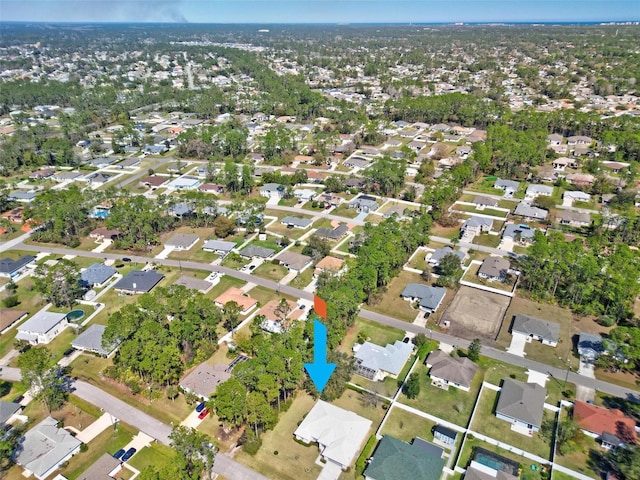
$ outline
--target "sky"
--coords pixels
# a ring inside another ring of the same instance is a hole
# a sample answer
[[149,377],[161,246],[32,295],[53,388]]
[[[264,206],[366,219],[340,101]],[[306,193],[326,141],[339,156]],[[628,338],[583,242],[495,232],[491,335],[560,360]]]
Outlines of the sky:
[[624,20],[640,20],[640,0],[427,0],[173,0],[0,0],[0,21],[77,22],[179,22],[202,23],[254,23],[258,24],[283,23],[380,23],[412,22],[417,23],[481,22],[592,22]]

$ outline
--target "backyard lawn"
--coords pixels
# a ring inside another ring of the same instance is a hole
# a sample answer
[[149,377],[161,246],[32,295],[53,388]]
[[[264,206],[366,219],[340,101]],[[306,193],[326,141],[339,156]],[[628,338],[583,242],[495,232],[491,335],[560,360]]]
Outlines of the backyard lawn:
[[[534,433],[532,437],[529,437],[511,430],[511,424],[503,420],[499,419],[495,416],[495,407],[498,397],[499,392],[485,388],[478,402],[478,404],[471,427],[473,430],[510,445],[528,451],[546,459],[550,459],[551,452],[551,448],[549,440],[543,437],[540,432]],[[544,410],[544,419],[554,419],[554,414],[547,410]]]
[[405,410],[395,407],[388,415],[384,425],[381,431],[381,435],[389,435],[399,439],[410,443],[416,436],[431,442],[433,439],[432,428],[437,424],[427,419],[416,415]]
[[410,302],[403,300],[400,295],[408,283],[416,283],[425,284],[419,274],[407,271],[401,271],[399,275],[390,282],[386,291],[375,305],[370,305],[368,308],[376,312],[407,321],[411,323],[420,312],[418,309],[414,309]]

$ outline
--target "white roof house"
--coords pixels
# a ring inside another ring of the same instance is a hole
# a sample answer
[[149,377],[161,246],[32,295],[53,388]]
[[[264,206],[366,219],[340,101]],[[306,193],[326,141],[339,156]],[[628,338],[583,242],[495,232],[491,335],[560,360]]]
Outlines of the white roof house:
[[360,450],[361,445],[367,437],[372,424],[370,420],[361,417],[354,413],[335,406],[319,399],[295,431],[294,435],[297,439],[306,443],[318,442],[322,458],[345,469],[349,467]]
[[413,351],[413,345],[401,341],[397,341],[393,344],[387,344],[385,348],[367,341],[360,345],[354,346],[356,365],[356,373],[360,375],[375,381],[382,380],[388,375],[397,376],[401,371]]
[[534,197],[541,196],[549,196],[553,195],[553,187],[548,186],[544,185],[532,184],[527,189],[525,195],[525,200],[532,200],[536,198]]
[[26,433],[20,449],[15,454],[15,462],[24,468],[26,476],[34,475],[41,480],[50,476],[61,464],[69,459],[80,450],[81,441],[72,436],[67,430],[57,427],[58,421],[51,417],[47,417],[41,422]]
[[102,343],[103,334],[106,329],[106,326],[98,324],[92,325],[74,339],[71,342],[72,347],[78,350],[92,352],[104,356],[110,356],[114,351],[117,346],[116,343],[105,348]]
[[60,313],[44,311],[38,312],[18,327],[18,332],[15,339],[28,341],[31,345],[48,344],[68,325],[67,315]]

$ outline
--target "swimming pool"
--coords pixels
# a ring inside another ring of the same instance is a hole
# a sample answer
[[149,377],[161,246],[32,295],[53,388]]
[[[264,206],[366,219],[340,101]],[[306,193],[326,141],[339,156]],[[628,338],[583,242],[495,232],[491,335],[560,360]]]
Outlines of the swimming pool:
[[81,319],[85,315],[85,311],[81,309],[77,309],[70,311],[67,315],[67,317],[68,321],[72,322],[76,322]]
[[490,457],[481,453],[479,453],[475,456],[474,460],[479,463],[495,470],[500,471],[505,471],[505,465],[500,461],[496,459]]

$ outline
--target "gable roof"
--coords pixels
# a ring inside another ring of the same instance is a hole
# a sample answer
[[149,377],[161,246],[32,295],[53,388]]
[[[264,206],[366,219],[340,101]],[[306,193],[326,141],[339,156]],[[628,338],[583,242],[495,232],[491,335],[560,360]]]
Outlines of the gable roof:
[[224,306],[227,303],[233,301],[237,303],[242,309],[242,311],[246,311],[253,307],[258,301],[248,296],[243,295],[242,290],[236,287],[231,287],[228,289],[216,298],[215,298],[214,302]]
[[[472,203],[480,205],[491,206],[495,207],[499,205],[499,201],[496,199],[490,197],[482,196],[475,196],[473,200],[472,199]],[[463,147],[458,147],[461,148]]]
[[521,239],[533,239],[536,229],[529,227],[525,225],[511,224],[507,224],[504,229],[502,237],[508,237],[515,238],[516,235],[520,235]]
[[174,285],[180,285],[184,286],[189,289],[197,290],[203,293],[207,292],[213,285],[211,282],[184,275],[181,275],[174,283]]
[[591,218],[589,214],[584,212],[580,212],[571,210],[561,210],[557,212],[557,218],[561,221],[582,223],[583,224],[591,224]]
[[254,245],[250,245],[239,251],[240,256],[248,258],[255,257],[268,258],[272,256],[275,252],[275,250],[268,248],[258,246]]
[[321,446],[323,456],[341,465],[350,465],[360,448],[371,427],[372,422],[350,411],[335,406],[322,400],[318,400],[295,431],[294,435],[308,440],[317,441]]
[[446,380],[453,383],[469,388],[471,385],[478,367],[476,364],[467,358],[455,358],[443,351],[438,349],[430,353],[424,363],[428,365],[432,365],[428,375]]
[[387,372],[392,375],[398,375],[413,351],[413,345],[398,340],[393,344],[388,344],[384,347],[375,344],[367,341],[363,343],[355,354],[355,358],[360,361],[360,365],[375,371],[381,370]]
[[549,196],[553,194],[553,187],[537,184],[532,184],[527,187],[526,195],[549,195]]
[[449,246],[445,246],[445,247],[435,250],[432,254],[429,261],[432,263],[439,263],[446,255],[452,254],[458,257],[462,263],[465,257],[465,253],[459,250],[455,250]]
[[281,253],[275,258],[281,263],[294,270],[301,270],[312,262],[312,258],[309,256],[289,251],[285,251]]
[[465,221],[461,229],[465,229],[469,227],[475,227],[488,226],[489,229],[491,229],[493,225],[493,220],[488,218],[475,216],[472,217]]
[[219,384],[229,379],[231,375],[227,370],[227,366],[220,364],[213,366],[205,363],[201,363],[194,369],[180,380],[180,386],[191,391],[204,398],[209,398],[216,389]]
[[498,278],[504,276],[510,267],[510,262],[502,257],[492,256],[494,257],[489,257],[484,260],[478,271],[479,274],[483,274],[492,277]]
[[546,389],[538,384],[532,383],[526,383],[504,378],[496,408],[496,414],[501,414],[520,421],[524,423],[539,427],[542,421],[544,404],[546,393]]
[[365,471],[365,477],[374,480],[403,480],[407,479],[436,480],[440,478],[445,463],[444,459],[439,457],[433,452],[422,448],[423,440],[416,438],[412,444],[407,443],[390,436],[384,435],[375,450],[370,462]]
[[82,473],[77,478],[77,480],[113,480],[114,477],[110,476],[109,474],[121,466],[121,460],[115,458],[111,455],[105,452],[101,457],[92,464]]
[[547,210],[542,209],[520,201],[513,213],[515,215],[539,219],[545,219],[548,213]]
[[405,288],[401,294],[402,297],[413,298],[417,298],[421,307],[435,310],[439,305],[446,293],[446,289],[442,287],[433,287],[416,283],[409,283]]
[[236,246],[235,242],[226,241],[220,240],[207,240],[202,247],[203,249],[217,251],[230,252]]
[[494,185],[496,187],[494,188],[503,189],[507,189],[507,188],[511,189],[516,190],[519,188],[520,183],[516,181],[509,180],[503,179],[497,179]]
[[636,423],[632,418],[625,416],[623,412],[617,409],[608,409],[577,400],[575,400],[573,410],[573,419],[580,428],[602,436],[605,432],[616,436],[617,438],[626,443],[635,443],[636,439],[636,433],[635,431]]
[[81,272],[81,283],[87,286],[91,287],[96,284],[101,284],[113,276],[117,271],[115,268],[106,265],[102,263],[95,263],[90,266]]
[[4,330],[9,327],[13,324],[21,319],[29,313],[29,312],[20,310],[8,308],[0,307],[0,331]]
[[191,246],[199,240],[199,236],[195,235],[187,234],[174,234],[170,239],[165,242],[165,246],[179,248],[187,248]]
[[314,233],[320,237],[323,237],[335,240],[339,239],[346,234],[349,229],[347,225],[343,224],[332,229],[327,227],[320,228]]
[[316,269],[325,270],[333,272],[338,272],[343,266],[345,261],[342,259],[328,255],[321,259],[316,265]]
[[23,332],[46,333],[66,318],[66,314],[46,311],[39,311],[18,327],[18,332]]
[[66,430],[57,427],[58,421],[49,416],[30,430],[25,433],[21,448],[16,452],[15,457],[16,462],[24,468],[32,472],[38,477],[42,477],[49,471],[80,446],[82,442],[74,437]]
[[281,221],[282,224],[291,225],[296,226],[301,228],[305,228],[312,224],[312,220],[304,218],[291,216],[285,216]]
[[113,288],[116,289],[146,293],[155,287],[155,285],[161,281],[165,276],[154,270],[140,271],[142,270],[133,270],[115,284]]
[[521,333],[525,335],[533,335],[541,337],[546,340],[557,342],[559,339],[560,324],[548,321],[527,315],[518,314],[514,316],[512,328],[512,332]]
[[0,401],[0,425],[2,425],[8,420],[17,412],[22,409],[22,405],[17,403],[4,401]]
[[7,258],[0,259],[0,273],[11,274],[19,270],[25,266],[35,261],[35,257],[31,255],[25,255],[15,260],[7,257]]
[[75,348],[93,352],[107,356],[115,349],[116,345],[112,345],[109,349],[104,349],[102,342],[103,335],[106,328],[106,326],[98,324],[94,324],[71,341],[71,345]]

